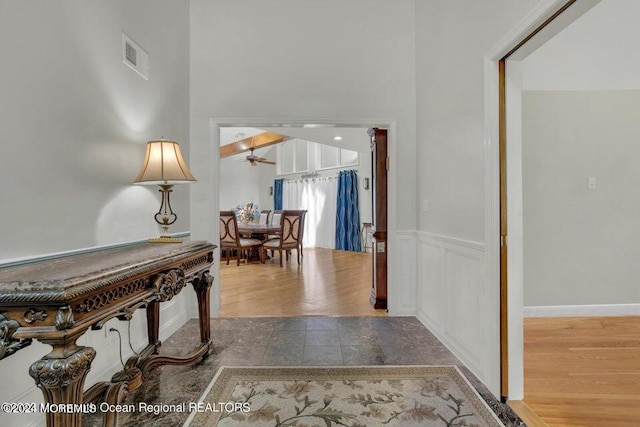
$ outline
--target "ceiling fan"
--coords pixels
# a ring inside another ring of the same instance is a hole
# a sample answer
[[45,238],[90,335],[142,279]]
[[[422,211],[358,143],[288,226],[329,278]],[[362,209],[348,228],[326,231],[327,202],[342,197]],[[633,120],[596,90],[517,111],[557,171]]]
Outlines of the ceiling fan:
[[250,148],[251,154],[247,156],[246,155],[246,160],[250,162],[252,166],[256,166],[258,162],[259,163],[274,165],[276,164],[275,162],[268,160],[265,158],[256,156],[253,154],[254,150],[254,148]]

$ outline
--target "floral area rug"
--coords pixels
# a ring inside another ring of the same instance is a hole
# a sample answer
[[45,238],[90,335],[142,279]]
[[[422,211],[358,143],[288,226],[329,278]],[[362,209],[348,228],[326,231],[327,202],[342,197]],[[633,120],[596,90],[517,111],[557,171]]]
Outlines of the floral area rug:
[[197,411],[192,412],[184,426],[217,426],[240,427],[248,426],[291,427],[330,427],[334,426],[365,427],[389,426],[394,427],[426,426],[469,427],[504,426],[455,366],[368,366],[364,367],[221,367],[202,397]]

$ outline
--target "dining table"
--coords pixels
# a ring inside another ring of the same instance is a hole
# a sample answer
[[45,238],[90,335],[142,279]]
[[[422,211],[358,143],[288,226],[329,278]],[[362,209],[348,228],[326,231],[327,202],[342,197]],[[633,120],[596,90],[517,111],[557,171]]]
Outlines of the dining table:
[[[255,238],[265,242],[269,235],[275,235],[280,233],[281,229],[280,225],[271,224],[245,223],[238,222],[238,233],[243,236]],[[259,260],[264,264],[264,260],[260,255],[258,248],[250,252],[249,257],[250,260]],[[266,256],[267,260],[270,257]]]
[[265,240],[267,236],[279,233],[281,229],[280,225],[269,224],[249,223],[245,224],[238,222],[238,232],[242,235],[251,235],[262,240]]

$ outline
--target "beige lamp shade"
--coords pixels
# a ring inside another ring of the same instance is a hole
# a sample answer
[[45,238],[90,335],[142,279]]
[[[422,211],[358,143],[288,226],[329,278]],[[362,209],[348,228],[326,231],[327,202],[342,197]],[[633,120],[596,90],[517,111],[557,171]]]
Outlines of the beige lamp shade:
[[146,184],[172,184],[196,181],[195,177],[190,172],[182,156],[178,143],[173,141],[161,140],[156,141],[148,141],[146,148],[146,152],[144,162],[139,174],[133,183]]

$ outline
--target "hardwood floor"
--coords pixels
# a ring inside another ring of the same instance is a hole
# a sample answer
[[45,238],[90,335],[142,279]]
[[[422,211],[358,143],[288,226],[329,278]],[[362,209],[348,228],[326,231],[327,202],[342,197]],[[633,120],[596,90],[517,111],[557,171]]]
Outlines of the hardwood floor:
[[293,257],[280,268],[278,254],[264,264],[252,262],[238,266],[232,261],[227,267],[226,262],[221,262],[220,273],[221,301],[221,317],[263,316],[308,316],[313,315],[332,316],[386,316],[386,310],[374,310],[369,303],[372,275],[371,254],[367,253],[340,251],[317,248],[304,249],[304,256],[301,266],[297,264],[295,251],[292,252]]
[[524,337],[525,403],[551,427],[569,426],[618,427],[640,426],[640,317],[590,317],[586,318],[524,318]]

